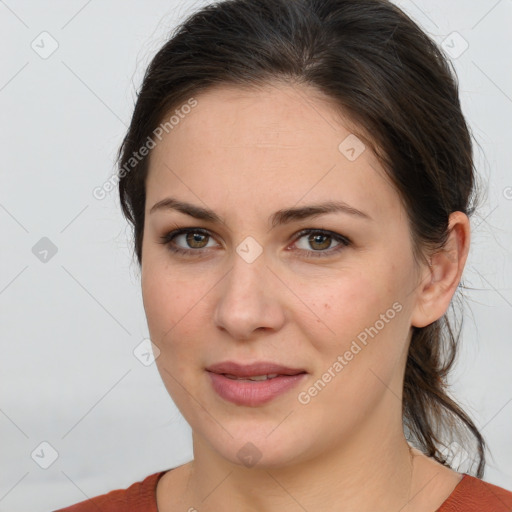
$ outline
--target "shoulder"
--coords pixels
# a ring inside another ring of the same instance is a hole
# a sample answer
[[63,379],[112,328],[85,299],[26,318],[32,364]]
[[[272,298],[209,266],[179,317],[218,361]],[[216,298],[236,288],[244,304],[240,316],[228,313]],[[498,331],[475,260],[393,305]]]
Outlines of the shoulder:
[[141,481],[134,483],[127,488],[123,489],[113,490],[105,494],[85,500],[65,508],[53,512],[147,512],[157,512],[156,491],[157,484],[159,480],[167,471],[162,471],[148,476]]
[[463,478],[448,498],[436,512],[510,512],[512,509],[512,492],[467,474],[464,474]]

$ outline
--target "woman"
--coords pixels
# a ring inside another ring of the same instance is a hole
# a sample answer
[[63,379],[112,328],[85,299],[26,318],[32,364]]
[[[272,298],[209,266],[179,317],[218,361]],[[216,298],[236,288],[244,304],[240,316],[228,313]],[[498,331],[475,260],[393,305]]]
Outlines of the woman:
[[[192,429],[194,458],[190,463],[154,474],[124,490],[118,490],[61,510],[70,511],[257,511],[334,510],[427,512],[512,510],[512,493],[483,481],[485,443],[475,424],[446,393],[446,377],[455,356],[457,338],[445,315],[461,279],[470,244],[469,217],[474,211],[474,170],[470,135],[460,108],[456,80],[442,54],[418,26],[393,4],[380,0],[233,0],[209,5],[189,18],[155,56],[145,75],[130,126],[119,153],[119,191],[124,214],[134,227],[135,253],[140,264],[144,305],[159,372],[168,391]],[[453,451],[474,464],[462,473],[450,467],[446,454]],[[463,441],[471,436],[475,449]]]

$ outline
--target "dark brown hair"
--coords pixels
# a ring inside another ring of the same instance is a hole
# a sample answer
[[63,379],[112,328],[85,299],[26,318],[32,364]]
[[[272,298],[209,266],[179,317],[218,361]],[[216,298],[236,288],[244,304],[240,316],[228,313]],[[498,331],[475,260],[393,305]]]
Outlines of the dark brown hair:
[[[382,0],[226,0],[208,5],[190,16],[174,32],[148,66],[137,99],[131,123],[119,151],[119,192],[123,213],[134,228],[134,251],[141,264],[148,157],[127,165],[169,113],[201,91],[222,84],[250,87],[281,81],[311,86],[332,100],[360,131],[359,135],[378,156],[389,177],[396,187],[408,213],[415,258],[425,259],[430,251],[441,249],[447,240],[449,214],[458,210],[470,216],[475,208],[475,177],[470,132],[461,111],[455,72],[433,41],[406,15],[390,2]],[[485,461],[485,443],[475,424],[447,393],[447,375],[453,364],[462,326],[455,332],[445,314],[441,319],[423,328],[414,328],[405,371],[403,401],[403,422],[408,439],[426,454],[447,465],[443,449],[456,439],[464,447],[469,437],[475,441],[478,461],[476,476],[483,477]]]

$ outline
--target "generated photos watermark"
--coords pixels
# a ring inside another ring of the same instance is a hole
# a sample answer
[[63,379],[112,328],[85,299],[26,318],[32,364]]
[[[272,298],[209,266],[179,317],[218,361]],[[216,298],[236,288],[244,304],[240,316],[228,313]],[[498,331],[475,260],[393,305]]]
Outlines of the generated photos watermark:
[[100,186],[95,187],[92,192],[94,198],[98,200],[103,200],[109,193],[115,189],[120,180],[130,173],[149,153],[157,144],[156,139],[160,142],[164,134],[168,134],[191,112],[192,108],[196,107],[198,103],[196,99],[191,97],[188,101],[175,110],[173,114],[164,122],[160,123],[158,127],[153,130],[152,136],[148,136],[145,142],[138,150],[133,152],[131,157],[128,160],[121,168],[118,173],[113,174]]
[[319,394],[354,358],[358,354],[368,345],[369,337],[373,339],[403,308],[401,303],[395,301],[391,308],[387,309],[385,313],[380,314],[379,319],[375,321],[373,325],[366,328],[357,335],[357,339],[352,340],[350,347],[342,355],[338,355],[336,359],[315,383],[306,390],[299,393],[297,398],[300,404],[306,405],[310,403],[311,399]]

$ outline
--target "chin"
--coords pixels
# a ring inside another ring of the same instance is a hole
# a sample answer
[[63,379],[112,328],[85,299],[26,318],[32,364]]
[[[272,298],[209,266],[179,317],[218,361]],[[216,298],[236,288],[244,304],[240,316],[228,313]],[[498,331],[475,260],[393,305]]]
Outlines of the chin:
[[211,448],[230,463],[248,469],[273,469],[288,466],[306,459],[304,438],[303,434],[295,438],[292,432],[282,431],[279,436],[276,432],[269,436],[265,428],[265,433],[252,433],[249,428],[241,429],[243,435],[231,437],[227,434],[221,438],[209,439]]

